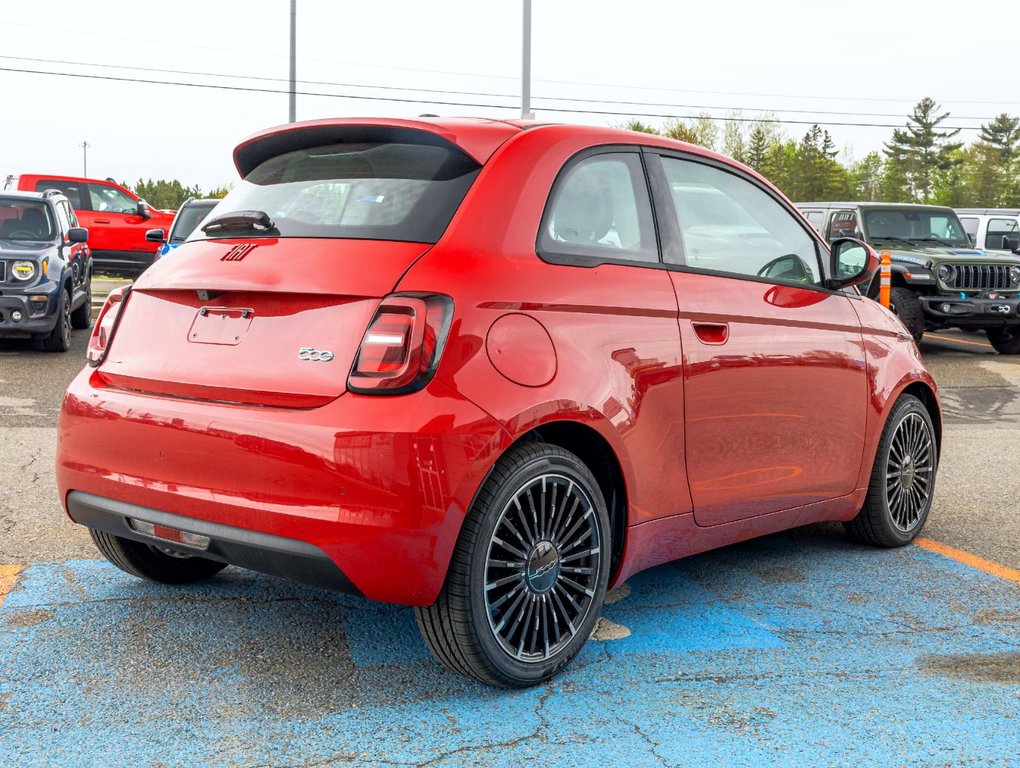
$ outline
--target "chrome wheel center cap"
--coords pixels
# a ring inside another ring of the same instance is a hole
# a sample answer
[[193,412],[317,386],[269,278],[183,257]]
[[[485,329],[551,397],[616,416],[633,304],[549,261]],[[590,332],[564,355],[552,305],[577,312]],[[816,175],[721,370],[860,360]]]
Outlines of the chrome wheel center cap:
[[901,485],[905,488],[909,487],[913,482],[915,474],[915,467],[911,456],[907,456],[904,460],[900,472],[900,479]]
[[558,550],[550,541],[544,540],[537,543],[529,553],[525,573],[525,580],[530,590],[537,594],[543,594],[552,589],[556,582],[560,571],[560,558]]

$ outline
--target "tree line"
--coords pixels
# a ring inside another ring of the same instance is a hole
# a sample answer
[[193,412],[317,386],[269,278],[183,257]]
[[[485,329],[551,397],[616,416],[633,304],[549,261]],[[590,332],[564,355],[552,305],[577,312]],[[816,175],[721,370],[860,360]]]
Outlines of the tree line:
[[157,209],[177,209],[187,198],[222,198],[229,192],[230,186],[222,185],[204,193],[199,186],[189,187],[184,185],[177,179],[170,180],[160,179],[155,181],[151,178],[147,180],[140,179],[133,187],[126,182],[121,182],[121,186],[132,191],[151,206]]
[[981,126],[979,136],[969,147],[957,139],[960,130],[941,127],[950,116],[933,99],[925,97],[914,107],[903,128],[894,129],[882,151],[872,151],[859,160],[842,158],[829,132],[815,124],[798,140],[788,137],[769,114],[749,123],[735,120],[736,113],[720,123],[706,114],[689,121],[670,120],[658,129],[634,119],[622,127],[693,143],[733,157],[760,172],[794,201],[846,200],[927,203],[961,207],[1020,207],[1020,118],[1002,114]]

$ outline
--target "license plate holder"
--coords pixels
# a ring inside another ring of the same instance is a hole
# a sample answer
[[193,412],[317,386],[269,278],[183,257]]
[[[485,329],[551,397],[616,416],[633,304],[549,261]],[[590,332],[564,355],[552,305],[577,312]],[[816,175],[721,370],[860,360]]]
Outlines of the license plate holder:
[[197,343],[236,346],[244,339],[250,327],[255,312],[252,308],[202,307],[198,311],[188,333],[188,342]]

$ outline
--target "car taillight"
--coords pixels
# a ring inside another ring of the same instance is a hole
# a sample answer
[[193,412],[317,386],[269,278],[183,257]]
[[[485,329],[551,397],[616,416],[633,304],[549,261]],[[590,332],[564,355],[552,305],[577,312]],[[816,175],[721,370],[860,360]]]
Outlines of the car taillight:
[[449,297],[436,295],[407,295],[397,294],[384,298],[376,312],[363,338],[348,380],[348,386],[351,391],[364,394],[402,394],[419,390],[427,384],[438,366],[449,329],[453,311],[453,303]]
[[130,290],[130,285],[112,290],[100,312],[92,333],[86,354],[89,365],[96,367],[103,362],[117,326],[124,305]]

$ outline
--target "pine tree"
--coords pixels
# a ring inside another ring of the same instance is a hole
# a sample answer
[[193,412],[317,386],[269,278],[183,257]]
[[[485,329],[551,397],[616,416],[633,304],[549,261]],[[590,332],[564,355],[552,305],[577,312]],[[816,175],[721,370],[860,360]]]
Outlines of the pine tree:
[[934,175],[936,171],[949,171],[959,160],[957,151],[962,147],[962,142],[950,141],[959,133],[959,129],[939,130],[939,125],[950,116],[948,112],[936,115],[940,107],[932,98],[924,97],[914,108],[904,129],[894,129],[891,141],[885,145],[885,153],[890,161],[886,171],[902,176],[895,185],[904,191],[914,200],[927,203],[934,198]]

